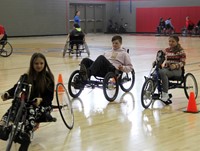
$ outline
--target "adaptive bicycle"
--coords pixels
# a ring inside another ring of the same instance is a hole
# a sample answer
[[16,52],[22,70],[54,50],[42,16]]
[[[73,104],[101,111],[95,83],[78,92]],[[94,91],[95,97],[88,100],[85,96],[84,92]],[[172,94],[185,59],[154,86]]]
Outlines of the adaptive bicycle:
[[13,51],[13,48],[11,44],[6,40],[1,40],[0,43],[0,56],[5,57],[7,57],[11,55]]
[[131,72],[127,73],[123,72],[119,72],[119,74],[114,73],[112,72],[108,72],[105,77],[92,76],[95,77],[92,79],[91,77],[89,80],[85,81],[83,81],[83,79],[79,73],[79,70],[75,70],[71,75],[69,79],[68,86],[69,94],[73,97],[75,98],[79,96],[85,87],[94,89],[95,87],[104,89],[103,90],[103,92],[106,99],[111,102],[115,100],[118,95],[119,89],[119,85],[124,92],[128,92],[133,88],[135,80],[135,73],[134,68]]
[[[145,81],[142,88],[141,95],[141,103],[142,105],[145,109],[149,107],[155,100],[159,100],[166,104],[167,105],[172,103],[171,100],[169,100],[165,102],[161,100],[162,90],[162,83],[158,71],[162,63],[162,59],[160,59],[160,57],[162,54],[162,50],[161,50],[157,52],[156,63],[152,68],[148,77],[145,76]],[[183,66],[182,70],[182,74],[181,77],[173,77],[169,79],[169,89],[173,89],[178,88],[184,89],[184,92],[187,99],[189,98],[190,92],[194,92],[195,96],[196,99],[198,95],[198,87],[197,82],[193,74],[191,73],[185,73],[185,70]],[[170,93],[169,97],[171,98],[172,96]]]
[[[30,97],[32,85],[25,82],[24,83],[25,76],[23,75],[18,82],[17,86],[15,90],[15,93],[11,108],[9,109],[8,116],[6,120],[6,124],[4,127],[4,132],[8,134],[8,138],[5,138],[6,141],[8,139],[7,144],[6,151],[10,151],[10,150],[12,146],[13,142],[18,142],[20,134],[24,134],[25,132],[26,121],[28,113],[28,109],[30,109],[31,105],[29,105],[33,103],[33,100],[30,100]],[[53,105],[52,109],[46,108],[43,107],[43,112],[45,112],[54,109],[58,109],[60,113],[62,119],[67,128],[72,129],[74,124],[74,116],[69,96],[67,91],[65,87],[62,83],[58,83],[56,86],[56,94],[57,106]],[[56,122],[56,118],[51,118],[46,121],[47,122]],[[58,90],[62,89],[62,93]]]

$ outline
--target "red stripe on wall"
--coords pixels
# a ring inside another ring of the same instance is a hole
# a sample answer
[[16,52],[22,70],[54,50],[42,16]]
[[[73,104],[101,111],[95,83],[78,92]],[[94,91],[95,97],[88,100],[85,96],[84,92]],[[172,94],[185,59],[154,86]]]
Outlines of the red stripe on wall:
[[200,18],[199,14],[200,10],[200,6],[195,6],[193,7],[168,7],[150,8],[136,8],[136,32],[155,32],[157,26],[159,22],[160,17],[163,17],[165,20],[170,17],[171,19],[172,17],[172,24],[174,25],[176,32],[180,33],[182,28],[185,26],[185,20],[186,16],[190,16],[190,18],[196,25]]

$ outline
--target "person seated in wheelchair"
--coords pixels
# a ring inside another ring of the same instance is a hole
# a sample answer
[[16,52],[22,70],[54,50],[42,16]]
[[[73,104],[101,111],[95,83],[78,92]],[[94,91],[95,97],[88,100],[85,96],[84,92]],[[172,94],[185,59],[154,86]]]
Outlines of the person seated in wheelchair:
[[168,91],[169,87],[169,82],[170,78],[175,77],[180,77],[181,80],[182,72],[182,68],[184,67],[186,58],[186,55],[183,49],[179,43],[179,37],[175,35],[171,35],[169,38],[169,47],[167,48],[163,51],[164,57],[159,70],[159,74],[161,79],[162,85],[162,92],[161,99],[164,101],[168,101],[169,97]]
[[75,23],[73,27],[73,29],[70,33],[68,38],[70,45],[72,51],[73,49],[73,48],[75,45],[77,50],[79,47],[79,45],[83,45],[85,40],[85,35],[79,25],[80,24]]
[[161,17],[159,21],[159,25],[157,27],[157,33],[160,34],[165,30],[165,22],[163,18]]
[[192,34],[192,30],[193,30],[195,25],[190,19],[188,15],[186,18],[186,24],[187,34]]
[[105,52],[104,55],[101,55],[97,57],[95,61],[92,60],[88,58],[83,58],[80,64],[80,74],[84,81],[89,80],[92,75],[94,76],[101,77],[105,77],[105,75],[109,72],[113,72],[117,74],[119,74],[119,72],[127,72],[127,73],[132,71],[133,67],[130,56],[124,48],[122,48],[122,38],[120,35],[116,35],[112,37],[112,50],[110,51]]
[[166,33],[167,32],[169,34],[172,32],[174,32],[174,27],[172,23],[171,18],[168,18],[165,22]]
[[[28,113],[26,120],[25,128],[25,132],[21,134],[19,134],[15,141],[21,144],[19,151],[27,151],[30,143],[31,143],[30,138],[31,133],[37,129],[39,125],[40,122],[44,122],[55,121],[57,120],[49,114],[52,110],[52,103],[54,95],[54,77],[49,67],[46,59],[44,55],[40,53],[34,53],[31,58],[30,62],[30,66],[28,72],[22,75],[20,79],[23,77],[25,83],[27,83],[32,85],[32,89],[30,95],[30,99],[28,103],[27,113]],[[4,133],[6,121],[8,117],[9,108],[5,114],[3,116],[0,122],[0,139],[5,140],[9,139],[8,138],[9,132]],[[17,86],[17,84],[16,83],[13,87],[1,95],[2,100],[5,101],[9,99],[13,99],[15,94],[15,90]],[[16,113],[11,113],[11,118],[13,118],[13,120]],[[17,107],[16,100],[14,106]]]
[[4,41],[8,40],[7,39],[7,35],[5,29],[1,24],[0,27],[0,45],[2,45]]

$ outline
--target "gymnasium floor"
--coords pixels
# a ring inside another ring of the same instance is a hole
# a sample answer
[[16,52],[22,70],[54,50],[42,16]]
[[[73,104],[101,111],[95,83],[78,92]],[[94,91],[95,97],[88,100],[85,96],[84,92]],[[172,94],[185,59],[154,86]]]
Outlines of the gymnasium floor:
[[[181,110],[186,109],[188,101],[184,94],[184,89],[177,89],[170,91],[173,95],[173,102],[170,106],[165,106],[161,103],[157,102],[152,108],[144,110],[141,104],[140,96],[142,86],[144,82],[144,76],[148,75],[155,57],[157,51],[168,47],[168,37],[157,36],[140,36],[127,34],[123,36],[123,46],[130,49],[130,55],[134,66],[136,79],[134,87],[129,93],[125,93],[120,89],[117,99],[113,102],[108,102],[104,97],[102,89],[85,89],[78,99],[72,99],[72,104],[74,112],[75,120],[74,128],[70,131],[64,125],[57,110],[51,113],[58,118],[56,123],[45,123],[41,124],[39,129],[35,132],[29,151],[108,151],[195,151],[200,150],[199,141],[200,143],[200,113],[195,114],[189,113],[185,113]],[[70,58],[67,54],[65,58],[62,57],[62,51],[66,40],[66,36],[50,36],[48,37],[36,37],[10,38],[9,41],[12,45],[14,49],[14,53],[10,57],[6,58],[0,57],[0,94],[14,85],[20,76],[22,74],[28,70],[30,58],[33,52],[40,52],[44,53],[57,81],[59,73],[61,74],[65,85],[67,87],[69,77],[74,70],[79,69],[79,64],[82,58],[87,57],[87,54],[82,54],[82,57],[71,56]],[[187,65],[185,66],[186,72],[190,72],[194,74],[198,83],[200,80],[200,37],[180,37],[180,42],[186,53],[187,57]],[[105,51],[111,49],[111,34],[88,34],[86,38],[91,54],[90,58],[94,59]],[[0,116],[2,116],[10,105],[11,101],[4,102],[0,100]],[[0,140],[0,151],[4,151],[6,146],[6,142]],[[12,151],[17,151],[19,145],[14,143]],[[199,96],[196,100],[199,109]]]

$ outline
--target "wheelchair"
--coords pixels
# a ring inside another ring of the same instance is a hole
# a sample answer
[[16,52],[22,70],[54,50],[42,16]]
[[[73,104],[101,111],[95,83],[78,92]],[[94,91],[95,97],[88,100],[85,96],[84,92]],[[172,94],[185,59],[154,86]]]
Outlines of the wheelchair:
[[[9,140],[7,142],[6,151],[10,151],[13,143],[21,141],[20,138],[21,134],[25,134],[25,127],[28,119],[29,120],[30,120],[34,117],[30,116],[27,120],[27,115],[29,115],[34,109],[33,105],[30,104],[34,102],[34,101],[29,99],[31,93],[32,85],[25,82],[24,81],[25,77],[23,74],[19,80],[16,87],[13,101],[12,102],[11,108],[9,110],[8,115],[5,122],[6,122],[5,126],[3,128],[3,132],[6,132],[3,134],[1,134],[1,139],[5,140]],[[42,112],[48,112],[54,109],[58,109],[62,119],[66,127],[71,130],[73,128],[74,122],[74,116],[70,100],[70,98],[66,89],[62,83],[58,83],[56,86],[56,95],[57,105],[53,105],[52,108],[46,107],[42,107]],[[43,122],[56,122],[56,118],[48,117],[47,117],[46,121]],[[59,91],[61,89],[63,90],[62,95],[61,95]],[[38,107],[36,110],[35,110],[38,115],[37,111]]]
[[0,39],[0,56],[5,57],[7,57],[11,55],[13,51],[13,47],[12,46],[7,40],[7,35],[5,35],[1,41]]
[[119,71],[119,73],[109,72],[103,77],[93,75],[89,80],[85,81],[83,81],[83,79],[79,73],[79,70],[75,70],[71,75],[68,82],[68,87],[69,93],[73,98],[77,98],[85,88],[90,88],[94,89],[96,87],[101,89],[102,87],[105,98],[110,102],[114,101],[117,98],[119,90],[119,86],[124,92],[128,92],[133,88],[135,81],[135,73],[134,68],[132,71],[128,73],[122,72]]
[[[162,90],[162,84],[158,71],[162,63],[157,59],[159,58],[157,57],[156,62],[157,62],[152,68],[148,77],[145,76],[145,81],[142,87],[141,96],[141,102],[142,106],[146,109],[157,100],[159,100],[165,104],[167,105],[172,103],[171,100],[169,100],[165,102],[161,100]],[[178,77],[173,77],[169,79],[169,89],[174,89],[179,88],[184,89],[184,92],[187,99],[189,99],[190,92],[194,92],[195,96],[196,99],[198,95],[198,87],[196,79],[192,73],[185,73],[185,70],[183,66],[182,71],[182,75]],[[172,98],[172,94],[169,94],[169,98],[171,99]],[[158,56],[160,55],[161,51],[158,51],[158,52],[157,56]]]
[[63,57],[65,57],[66,53],[68,53],[70,57],[71,54],[76,54],[76,57],[81,56],[82,53],[87,53],[88,57],[90,56],[90,52],[87,44],[84,39],[85,36],[83,35],[69,35],[69,41],[66,42],[63,52]]

